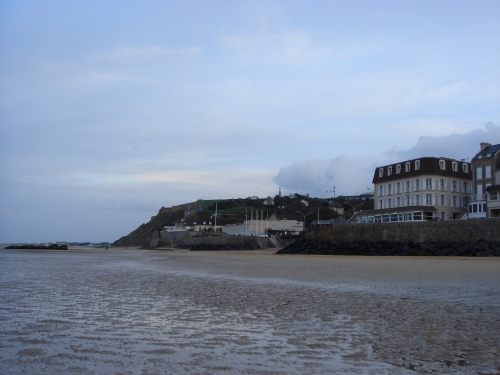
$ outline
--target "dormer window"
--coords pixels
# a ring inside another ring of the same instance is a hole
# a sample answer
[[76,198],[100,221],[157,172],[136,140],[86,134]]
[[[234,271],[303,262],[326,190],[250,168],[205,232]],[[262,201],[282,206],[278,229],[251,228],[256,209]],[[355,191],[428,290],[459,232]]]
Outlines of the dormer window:
[[458,169],[457,164],[456,162],[452,162],[452,171],[457,172]]
[[396,174],[400,174],[401,170],[401,166],[399,163],[396,167]]
[[410,170],[410,164],[408,161],[405,165],[405,172],[409,172]]
[[464,163],[463,162],[462,167],[463,173],[468,173],[468,164]]
[[440,170],[445,170],[445,162],[444,160],[440,160],[439,163]]
[[392,175],[392,166],[389,166],[387,169],[387,174],[388,176]]
[[383,177],[384,172],[383,168],[380,168],[379,171],[379,177]]
[[420,160],[416,160],[415,163],[415,170],[419,170],[420,168]]

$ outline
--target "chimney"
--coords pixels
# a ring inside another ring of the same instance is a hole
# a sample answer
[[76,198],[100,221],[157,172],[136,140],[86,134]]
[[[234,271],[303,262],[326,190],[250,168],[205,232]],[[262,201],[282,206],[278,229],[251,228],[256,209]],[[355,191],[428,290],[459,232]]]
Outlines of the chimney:
[[482,142],[480,144],[480,151],[482,151],[488,147],[492,146],[491,145],[490,143]]

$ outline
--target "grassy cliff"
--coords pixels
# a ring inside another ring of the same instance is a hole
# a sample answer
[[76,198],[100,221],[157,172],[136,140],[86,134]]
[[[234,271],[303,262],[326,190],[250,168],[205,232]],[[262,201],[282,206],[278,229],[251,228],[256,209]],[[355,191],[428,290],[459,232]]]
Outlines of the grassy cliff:
[[112,246],[119,247],[143,247],[148,245],[153,232],[163,229],[164,226],[168,225],[172,225],[179,219],[183,217],[184,211],[181,206],[177,206],[168,209],[162,208],[155,217],[154,215],[149,222],[143,224],[129,234],[120,238],[112,244]]

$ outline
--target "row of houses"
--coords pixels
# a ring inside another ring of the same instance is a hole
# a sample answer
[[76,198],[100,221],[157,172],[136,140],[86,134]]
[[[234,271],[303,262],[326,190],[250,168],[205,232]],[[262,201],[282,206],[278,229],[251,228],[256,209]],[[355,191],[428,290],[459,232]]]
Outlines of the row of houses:
[[[187,205],[185,211],[185,217],[178,222],[173,226],[166,226],[163,231],[168,232],[174,232],[191,231],[199,233],[224,233],[236,236],[263,236],[280,234],[297,234],[304,229],[304,223],[300,221],[291,219],[280,219],[273,213],[269,214],[269,212],[264,210],[252,210],[248,212],[248,218],[243,223],[233,224],[227,224],[223,216],[215,214],[210,216],[194,215],[191,214],[192,209]],[[203,211],[202,204],[196,210],[197,214]]]
[[480,144],[480,149],[470,162],[442,157],[424,157],[383,166],[376,168],[373,179],[375,209],[367,211],[362,211],[357,214],[356,220],[361,223],[433,220],[449,220],[494,217],[500,217],[500,144],[494,145],[485,142]]
[[[378,167],[375,169],[373,179],[374,189],[373,193],[374,209],[356,212],[349,222],[364,223],[439,220],[473,219],[491,217],[500,217],[500,144],[493,145],[485,142],[480,144],[480,149],[470,162],[443,157],[424,157]],[[174,227],[165,227],[164,232],[184,231],[225,233],[233,235],[297,234],[304,229],[304,222],[294,220],[278,219],[274,213],[270,215],[264,210],[249,211],[247,219],[241,224],[226,224],[224,218],[219,215],[204,216],[202,203],[195,203],[184,208],[184,217]],[[336,202],[330,202],[334,210],[343,215],[343,206]],[[312,224],[319,225],[332,225],[333,221],[316,221]],[[274,205],[273,198],[269,197],[264,201],[264,205]],[[352,197],[356,199],[371,199],[372,194],[365,194],[366,197],[358,196]]]

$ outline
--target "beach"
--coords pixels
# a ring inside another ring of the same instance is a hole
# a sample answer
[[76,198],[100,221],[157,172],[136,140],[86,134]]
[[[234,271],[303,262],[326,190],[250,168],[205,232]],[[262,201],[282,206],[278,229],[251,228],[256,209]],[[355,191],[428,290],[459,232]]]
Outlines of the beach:
[[404,374],[427,373],[452,374],[500,374],[500,258],[380,257],[277,255],[272,251],[190,252],[186,250],[92,249],[70,249],[65,251],[0,250],[0,374],[213,374],[217,373],[236,374]]

